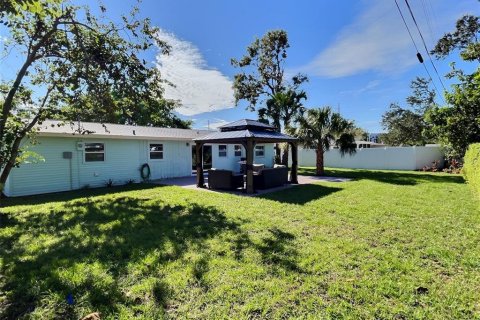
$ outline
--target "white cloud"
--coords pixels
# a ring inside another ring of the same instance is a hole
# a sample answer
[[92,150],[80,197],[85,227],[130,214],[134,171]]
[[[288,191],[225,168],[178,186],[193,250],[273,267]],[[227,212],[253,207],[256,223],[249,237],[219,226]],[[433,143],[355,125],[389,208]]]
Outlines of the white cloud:
[[160,38],[168,43],[171,47],[171,51],[169,55],[158,54],[157,59],[157,66],[162,74],[163,78],[173,83],[175,87],[169,86],[165,86],[165,97],[171,99],[180,100],[182,104],[176,111],[184,115],[192,115],[234,107],[232,81],[219,71],[209,67],[204,58],[197,47],[191,43],[177,38],[174,34],[161,30],[159,34]]
[[[382,0],[362,1],[367,8],[349,25],[343,28],[331,45],[314,58],[311,62],[302,68],[306,72],[314,75],[335,78],[349,76],[369,71],[385,73],[400,72],[413,65],[418,63],[415,50],[394,2]],[[453,23],[459,16],[454,12],[462,8],[458,2],[456,8],[449,6],[448,10],[442,8],[442,13],[437,20],[441,27],[449,30],[453,28]],[[425,59],[427,59],[423,46],[406,8],[401,7],[417,45]],[[426,19],[421,19],[420,28],[426,36],[431,28],[422,23]],[[418,17],[422,17],[421,8],[413,7]],[[404,7],[403,1],[399,4]]]
[[361,94],[365,92],[370,91],[378,87],[381,83],[381,81],[379,80],[373,80],[371,81],[370,81],[364,86],[358,89],[353,90],[349,90],[341,91],[340,94],[351,94],[356,95]]

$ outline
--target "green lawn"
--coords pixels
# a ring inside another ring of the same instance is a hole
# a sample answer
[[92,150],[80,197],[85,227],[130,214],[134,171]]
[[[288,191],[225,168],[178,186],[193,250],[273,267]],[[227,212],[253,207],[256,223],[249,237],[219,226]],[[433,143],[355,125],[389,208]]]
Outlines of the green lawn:
[[[259,318],[440,319],[480,319],[480,209],[469,187],[460,176],[428,173],[328,170],[326,174],[354,178],[352,182],[306,185],[254,198],[169,187],[138,185],[5,200],[0,216],[0,318],[79,318],[93,311],[101,311],[102,319],[161,318]],[[71,306],[65,301],[70,293],[75,303]],[[301,174],[311,174],[314,169],[302,168]]]

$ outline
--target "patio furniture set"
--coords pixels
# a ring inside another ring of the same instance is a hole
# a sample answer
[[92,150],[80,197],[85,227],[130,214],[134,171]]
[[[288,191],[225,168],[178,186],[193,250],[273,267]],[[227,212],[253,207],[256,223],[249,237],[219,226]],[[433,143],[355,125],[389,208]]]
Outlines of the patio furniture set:
[[[260,190],[283,186],[288,182],[288,168],[285,166],[277,165],[273,168],[266,168],[262,165],[253,165],[253,187]],[[236,173],[230,170],[218,169],[210,169],[208,172],[208,189],[234,190],[240,188],[244,190],[246,181],[246,172]]]

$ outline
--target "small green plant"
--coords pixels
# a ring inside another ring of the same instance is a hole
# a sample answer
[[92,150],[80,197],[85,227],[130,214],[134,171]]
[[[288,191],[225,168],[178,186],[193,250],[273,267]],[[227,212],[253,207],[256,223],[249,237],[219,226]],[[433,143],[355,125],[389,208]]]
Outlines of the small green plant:
[[135,179],[128,179],[125,184],[127,185],[131,185],[135,183],[136,183]]
[[105,186],[109,188],[114,186],[114,181],[111,179],[107,179],[109,180],[105,181]]

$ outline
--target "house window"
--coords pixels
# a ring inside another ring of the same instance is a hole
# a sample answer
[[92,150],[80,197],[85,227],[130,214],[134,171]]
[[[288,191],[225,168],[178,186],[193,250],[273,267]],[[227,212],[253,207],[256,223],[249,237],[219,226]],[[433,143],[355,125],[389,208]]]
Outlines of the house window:
[[105,147],[104,143],[100,143],[96,142],[94,143],[85,143],[84,148],[85,162],[104,162],[105,160]]
[[255,156],[258,157],[264,157],[265,153],[265,149],[263,145],[259,145],[255,146]]
[[219,145],[219,157],[227,157],[227,145]]
[[150,159],[153,160],[162,160],[163,158],[163,144],[151,144],[149,145]]
[[241,145],[235,145],[234,148],[234,156],[237,157],[241,157],[242,153],[242,149]]

